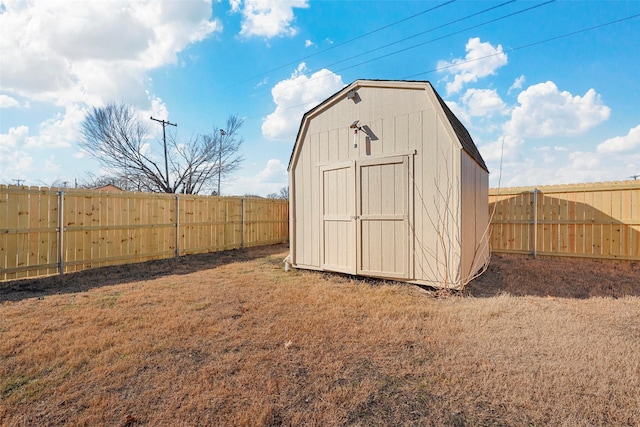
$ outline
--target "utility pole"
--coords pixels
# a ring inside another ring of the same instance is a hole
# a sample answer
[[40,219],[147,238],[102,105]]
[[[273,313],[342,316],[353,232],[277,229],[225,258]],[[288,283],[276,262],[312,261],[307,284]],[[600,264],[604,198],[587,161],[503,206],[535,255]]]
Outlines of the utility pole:
[[217,196],[221,196],[220,192],[221,190],[220,186],[221,180],[221,172],[222,166],[221,162],[222,152],[223,137],[226,136],[226,132],[222,129],[220,129],[220,133],[221,135],[220,140],[219,155],[218,176],[218,181]]
[[150,119],[158,122],[162,124],[163,130],[164,157],[165,165],[165,169],[167,189],[170,187],[169,182],[168,159],[167,153],[166,134],[165,129],[167,124],[176,127],[177,127],[177,123],[171,123],[168,121],[156,119],[151,116]]

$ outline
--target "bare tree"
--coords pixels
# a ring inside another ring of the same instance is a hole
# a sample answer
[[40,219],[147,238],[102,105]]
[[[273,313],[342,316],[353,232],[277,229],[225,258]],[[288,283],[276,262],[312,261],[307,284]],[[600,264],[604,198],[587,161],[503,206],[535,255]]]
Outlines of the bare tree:
[[129,177],[117,175],[97,175],[90,172],[87,172],[84,178],[80,179],[77,183],[77,188],[93,189],[109,185],[113,185],[125,191],[141,191],[140,186]]
[[289,188],[287,185],[286,187],[282,187],[279,192],[279,198],[286,200],[290,199],[289,198]]
[[281,188],[278,193],[271,193],[266,196],[268,198],[273,199],[277,199],[288,200],[289,198],[289,187],[287,186]]
[[[170,142],[177,156],[170,160],[171,167],[176,171],[178,181],[182,186],[181,192],[187,194],[197,194],[204,189],[212,189],[214,184],[218,184],[214,194],[218,195],[219,181],[224,180],[241,165],[243,159],[238,153],[240,146],[244,142],[242,138],[236,139],[236,135],[244,121],[236,116],[230,116],[227,120],[225,129],[214,128],[211,134],[197,135],[189,143],[184,145],[172,138]],[[180,165],[185,165],[181,170]]]
[[[149,135],[148,127],[142,122],[133,108],[125,104],[110,103],[103,107],[95,107],[87,113],[82,124],[82,139],[80,144],[87,153],[102,163],[107,170],[107,175],[123,177],[127,183],[125,187],[141,191],[196,194],[204,189],[212,188],[220,179],[225,178],[239,167],[243,159],[238,153],[243,140],[235,136],[244,122],[236,116],[230,116],[227,121],[227,129],[222,132],[216,127],[212,133],[192,137],[188,142],[182,143],[170,135],[167,142],[169,150],[154,150],[159,144],[153,144]],[[168,172],[164,167],[165,163],[169,165]]]

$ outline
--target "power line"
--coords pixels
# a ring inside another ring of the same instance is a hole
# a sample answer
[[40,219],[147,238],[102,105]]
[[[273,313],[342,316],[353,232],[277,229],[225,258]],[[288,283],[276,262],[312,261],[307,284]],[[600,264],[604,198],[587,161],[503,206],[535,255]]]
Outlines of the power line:
[[[400,53],[431,43],[486,25],[541,7],[555,2],[557,0],[548,0],[548,1],[513,12],[457,31],[411,46],[391,52],[381,56],[346,67],[335,70],[335,73],[350,69]],[[411,36],[406,37],[384,46],[373,49],[357,56],[361,56],[394,44],[397,44],[415,37],[447,26],[470,18],[507,5],[516,1],[507,1],[498,5],[482,10],[431,29]],[[323,76],[314,77],[309,79],[303,83],[292,84],[291,87],[295,87],[312,81],[327,77]],[[306,103],[288,107],[282,110],[288,110],[301,107],[310,103]],[[326,68],[345,61],[344,60],[322,67]]]
[[[337,62],[320,67],[326,69],[332,66],[382,49],[448,26],[505,6],[518,0],[509,0],[502,3],[465,16],[410,36],[397,40],[393,42]],[[392,52],[382,56],[355,64],[335,71],[338,72],[346,70],[399,53],[430,43],[488,24],[555,2],[557,0],[548,0],[546,2],[523,9],[464,29],[459,31],[442,36],[407,48]],[[336,47],[343,45],[381,30],[408,20],[414,17],[435,9],[435,7],[395,22],[335,46]],[[316,80],[327,77],[328,76],[319,76],[308,79],[305,83],[295,83],[290,86],[295,87]],[[306,103],[285,108],[284,111],[300,107],[311,103]],[[298,62],[294,61],[275,69],[279,69]],[[436,7],[442,7],[452,2],[447,2]],[[326,49],[318,53],[322,53],[333,48]],[[274,70],[272,70],[259,75],[264,75]],[[314,56],[315,54],[309,56]]]
[[[464,32],[506,19],[511,17],[555,2],[557,0],[548,0],[548,1],[513,12],[457,31],[417,44],[401,49],[364,61],[332,71],[335,73],[358,67],[359,66],[395,55],[437,41],[445,39]],[[350,60],[395,44],[397,44],[426,33],[467,19],[514,2],[515,1],[509,1],[455,20],[418,34],[406,37],[384,46],[379,47],[355,56],[321,67],[325,69],[334,65]],[[326,77],[327,76],[320,76],[318,77],[310,78],[306,83]],[[305,83],[291,84],[291,87],[295,87]]]
[[[402,19],[391,23],[371,31],[331,46],[320,51],[300,58],[259,74],[237,83],[230,87],[234,87],[243,84],[284,68],[310,58],[327,52],[328,51],[338,48],[381,31],[396,25],[407,21],[453,3],[458,0],[450,0]],[[509,2],[516,1],[517,0],[512,0]]]
[[474,29],[520,14],[555,2],[557,0],[548,0],[548,1],[514,12],[502,16],[488,21],[465,28],[455,32],[451,33],[414,45],[365,61],[355,64],[351,66],[336,70],[336,72],[347,70],[353,68],[375,61],[382,59],[431,43]]
[[[340,61],[324,66],[322,68],[327,68],[371,53],[406,41],[434,31],[471,18],[507,5],[515,2],[517,0],[509,0],[505,2],[463,17],[418,33],[375,48]],[[429,43],[440,39],[434,39],[425,43]],[[547,1],[549,3],[556,0]],[[442,37],[449,37],[449,35]],[[538,6],[546,4],[544,3]],[[466,29],[460,31],[466,31]]]
[[464,64],[478,61],[492,57],[501,54],[513,52],[564,38],[601,28],[636,18],[640,17],[640,13],[633,15],[590,27],[564,34],[538,41],[512,48],[507,49],[499,52],[481,57],[458,62],[457,63],[439,67],[431,70],[415,74],[402,78],[405,79],[411,79],[418,76],[458,66]]
[[[507,49],[499,52],[481,57],[458,62],[454,64],[443,66],[401,78],[401,80],[409,80],[422,75],[428,74],[468,63],[475,62],[490,58],[495,56],[520,50],[579,34],[612,25],[629,20],[640,17],[640,13],[593,26],[579,30],[538,41],[512,48]],[[285,111],[292,109],[299,108],[309,104],[309,102],[300,104],[281,109]],[[343,69],[336,70],[336,72],[362,65],[372,61],[366,61]],[[308,80],[307,82],[314,80],[318,80],[327,76],[320,76]],[[407,48],[384,56],[383,57],[391,56],[392,54],[407,50]],[[512,16],[513,14],[507,15]],[[546,2],[546,4],[551,2]]]

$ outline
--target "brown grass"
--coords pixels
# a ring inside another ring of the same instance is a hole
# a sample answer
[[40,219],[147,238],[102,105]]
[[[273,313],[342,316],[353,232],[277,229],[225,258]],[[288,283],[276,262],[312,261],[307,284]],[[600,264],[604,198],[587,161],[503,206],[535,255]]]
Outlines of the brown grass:
[[[0,285],[0,425],[413,425],[568,425],[640,425],[640,304],[637,266],[564,261],[495,257],[488,273],[470,287],[471,296],[439,298],[432,292],[411,285],[358,280],[345,276],[300,271],[284,274],[281,262],[287,248],[279,246],[139,265],[132,270],[104,269],[64,277]],[[583,294],[562,298],[548,291],[571,293],[573,277],[597,276],[593,287],[608,290],[601,282],[622,283],[618,298]],[[526,286],[506,285],[512,275],[525,275],[528,267],[531,293]],[[541,268],[547,273],[536,280],[532,273]]]

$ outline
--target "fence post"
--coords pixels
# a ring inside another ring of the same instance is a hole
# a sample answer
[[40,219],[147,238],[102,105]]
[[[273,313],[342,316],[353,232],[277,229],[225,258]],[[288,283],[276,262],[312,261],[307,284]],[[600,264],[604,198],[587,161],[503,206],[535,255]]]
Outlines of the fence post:
[[179,195],[175,195],[175,209],[176,213],[175,226],[175,258],[179,257]]
[[537,209],[538,189],[534,188],[533,194],[534,200],[534,217],[533,221],[534,229],[533,256],[535,260],[537,257],[537,224],[538,226]]
[[59,275],[64,275],[64,210],[64,191],[59,189],[58,194],[58,239],[59,237],[58,246],[58,253],[59,257],[58,262]]
[[241,248],[245,248],[245,229],[246,231],[245,224],[245,200],[244,196],[241,200],[242,212],[242,227]]

